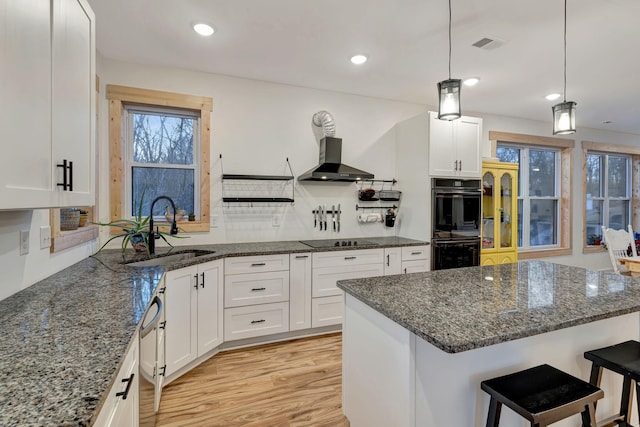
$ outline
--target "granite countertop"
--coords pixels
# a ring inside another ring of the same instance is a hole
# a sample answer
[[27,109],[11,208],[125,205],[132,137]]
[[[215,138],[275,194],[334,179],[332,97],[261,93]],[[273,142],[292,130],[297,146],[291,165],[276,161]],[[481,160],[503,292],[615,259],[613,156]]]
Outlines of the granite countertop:
[[[0,323],[3,329],[0,344],[0,425],[40,426],[45,425],[68,426],[84,426],[92,423],[128,349],[140,321],[165,270],[170,270],[225,257],[334,250],[333,248],[313,249],[297,241],[285,241],[191,246],[157,247],[158,256],[194,249],[216,252],[163,267],[131,268],[122,263],[145,259],[146,255],[127,250],[124,256],[120,250],[104,250],[96,256],[85,259],[5,299],[0,302]],[[423,245],[427,242],[394,237],[367,238],[382,247]],[[365,249],[365,247],[342,247],[335,250]]]
[[625,314],[640,311],[640,279],[614,274],[540,261],[521,261],[517,263],[494,266],[472,267],[413,274],[338,281],[338,287],[428,342],[448,353],[457,353]]

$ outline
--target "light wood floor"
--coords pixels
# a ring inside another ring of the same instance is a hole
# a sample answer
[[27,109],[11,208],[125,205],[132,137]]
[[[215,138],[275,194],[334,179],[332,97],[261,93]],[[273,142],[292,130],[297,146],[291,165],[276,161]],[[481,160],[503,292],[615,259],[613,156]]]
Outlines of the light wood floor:
[[192,370],[163,389],[160,411],[155,418],[155,426],[218,426],[231,427],[235,426],[330,427],[348,427],[349,423],[342,413],[341,400],[341,333],[302,339],[221,353]]

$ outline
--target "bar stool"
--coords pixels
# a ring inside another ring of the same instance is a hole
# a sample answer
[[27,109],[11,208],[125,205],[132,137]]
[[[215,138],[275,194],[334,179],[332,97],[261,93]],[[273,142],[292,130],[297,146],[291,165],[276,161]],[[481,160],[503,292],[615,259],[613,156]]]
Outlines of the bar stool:
[[530,421],[532,427],[543,427],[581,412],[583,427],[595,427],[595,402],[603,397],[604,393],[600,388],[546,364],[503,376],[483,381],[480,387],[491,396],[486,427],[498,427],[501,410],[503,404]]
[[[638,383],[640,380],[640,342],[631,340],[611,346],[585,352],[583,357],[592,361],[592,365],[590,379],[590,383],[599,387],[601,382],[602,370],[604,368],[622,375],[624,379],[622,389],[620,409],[619,414],[602,421],[602,424],[618,421],[625,422],[621,425],[630,425],[633,394],[632,396],[631,381],[634,381],[636,385],[636,395],[640,397],[640,387]],[[638,410],[640,415],[640,399],[637,399]]]

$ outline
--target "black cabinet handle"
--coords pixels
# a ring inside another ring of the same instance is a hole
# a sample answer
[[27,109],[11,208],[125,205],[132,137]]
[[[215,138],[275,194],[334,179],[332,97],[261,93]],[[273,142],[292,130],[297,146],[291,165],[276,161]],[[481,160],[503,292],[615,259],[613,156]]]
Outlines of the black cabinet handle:
[[345,260],[352,260],[358,258],[355,256],[352,256],[348,257],[344,257]]
[[266,320],[264,319],[260,319],[262,320],[255,320],[251,321],[251,325],[252,324],[264,323]]
[[416,252],[411,252],[411,255],[418,255],[422,254],[422,251],[414,251]]
[[404,274],[407,274],[407,268],[404,269]]
[[62,168],[63,172],[63,183],[57,183],[57,186],[62,187],[64,191],[73,191],[73,162],[63,159],[62,164],[55,165],[59,168]]
[[263,262],[264,263],[252,263],[251,266],[253,267],[264,266],[267,264]]
[[297,256],[294,258],[299,259],[305,259],[309,257],[308,255],[299,255],[301,256]]
[[194,288],[197,289],[198,289],[198,274],[195,274],[194,277],[195,279],[195,283]]
[[163,330],[165,329],[166,325],[166,321],[163,321],[159,323],[159,328]]
[[165,365],[159,369],[162,370],[158,373],[160,374],[158,375],[165,376],[166,370],[166,365]]
[[261,287],[259,288],[252,288],[251,291],[263,291],[267,289],[265,287]]
[[201,286],[203,289],[205,285],[205,273],[203,272],[202,271],[201,276],[202,279]]
[[135,376],[135,375],[136,374],[132,373],[129,378],[122,379],[122,383],[127,383],[125,390],[126,391],[116,393],[116,397],[122,397],[123,400],[126,400]]
[[160,293],[158,294],[164,294],[166,291],[166,287],[161,287],[163,288],[160,288],[158,292]]
[[387,257],[387,264],[385,265],[390,266],[390,254],[388,254]]

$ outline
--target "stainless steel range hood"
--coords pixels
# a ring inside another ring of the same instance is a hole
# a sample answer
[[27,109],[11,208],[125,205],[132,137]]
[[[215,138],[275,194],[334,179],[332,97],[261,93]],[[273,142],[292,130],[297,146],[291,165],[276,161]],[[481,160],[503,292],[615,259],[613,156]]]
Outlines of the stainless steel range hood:
[[335,181],[352,182],[362,180],[373,179],[375,175],[341,163],[341,153],[342,139],[329,136],[325,136],[320,141],[319,165],[302,174],[298,178],[299,181]]

